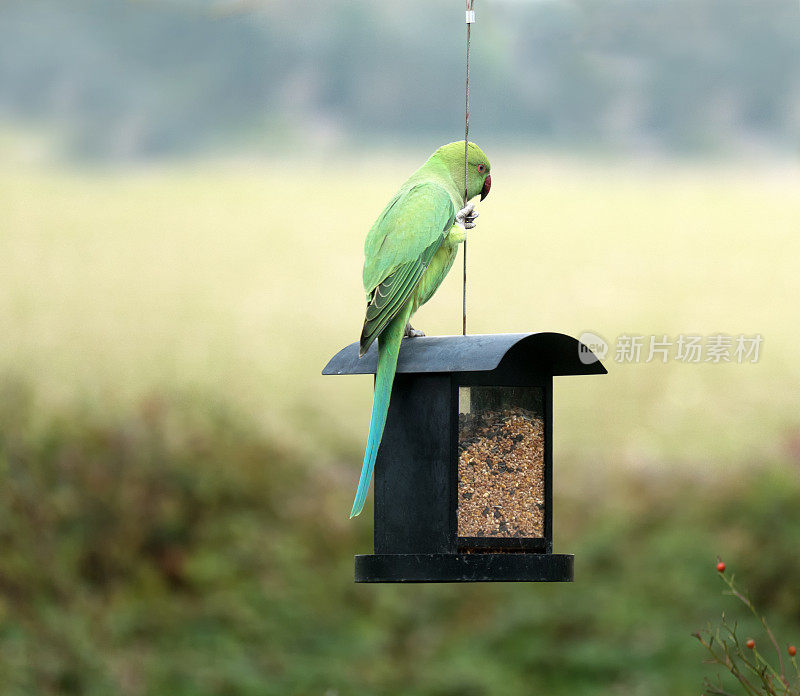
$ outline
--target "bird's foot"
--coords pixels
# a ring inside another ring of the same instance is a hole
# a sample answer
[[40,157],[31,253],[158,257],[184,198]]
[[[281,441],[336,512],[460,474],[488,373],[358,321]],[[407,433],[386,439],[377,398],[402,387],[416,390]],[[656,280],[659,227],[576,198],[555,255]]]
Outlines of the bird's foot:
[[455,215],[455,220],[457,224],[465,229],[473,229],[476,225],[476,220],[479,214],[474,208],[474,203],[468,203]]
[[404,332],[404,337],[409,338],[413,338],[422,337],[426,335],[423,331],[415,329],[408,322]]

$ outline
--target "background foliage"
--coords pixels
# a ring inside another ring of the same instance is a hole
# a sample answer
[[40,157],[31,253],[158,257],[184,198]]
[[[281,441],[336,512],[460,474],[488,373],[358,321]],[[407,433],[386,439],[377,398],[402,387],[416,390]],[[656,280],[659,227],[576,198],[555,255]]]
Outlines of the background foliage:
[[[114,159],[236,148],[269,152],[326,145],[405,144],[424,135],[452,140],[463,118],[463,14],[459,2],[409,0],[401,5],[355,0],[331,4],[322,0],[205,1],[197,0],[6,0],[0,6],[0,117],[57,128],[57,150],[73,156]],[[501,141],[574,148],[695,151],[797,149],[800,118],[800,16],[792,0],[644,0],[515,2],[488,0],[478,8],[473,80],[474,129]]]
[[558,545],[578,554],[574,586],[354,586],[351,552],[370,547],[369,525],[347,523],[348,487],[359,450],[338,451],[312,466],[262,439],[246,423],[202,406],[152,398],[133,417],[102,423],[80,412],[33,427],[35,403],[27,389],[6,382],[0,455],[3,470],[0,656],[3,694],[420,694],[659,694],[696,693],[705,670],[692,633],[723,608],[736,613],[735,599],[721,599],[712,550],[734,559],[758,601],[776,620],[778,632],[797,635],[800,607],[796,586],[800,563],[791,550],[800,542],[797,469],[762,465],[733,481],[711,483],[691,474],[601,474],[588,484],[563,487],[558,502]]

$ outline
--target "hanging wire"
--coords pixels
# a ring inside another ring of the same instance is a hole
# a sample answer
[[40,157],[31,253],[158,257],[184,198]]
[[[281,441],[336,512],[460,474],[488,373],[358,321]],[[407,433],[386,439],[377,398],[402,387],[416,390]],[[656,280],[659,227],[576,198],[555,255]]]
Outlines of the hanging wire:
[[[464,178],[464,203],[466,207],[468,192],[468,154],[469,132],[469,119],[470,115],[469,104],[470,72],[470,58],[471,26],[474,21],[474,0],[466,0],[466,34],[467,38],[466,49],[466,78],[465,101],[465,139]],[[463,285],[462,308],[462,335],[467,335],[467,315],[466,292],[467,264],[467,239],[463,243]]]

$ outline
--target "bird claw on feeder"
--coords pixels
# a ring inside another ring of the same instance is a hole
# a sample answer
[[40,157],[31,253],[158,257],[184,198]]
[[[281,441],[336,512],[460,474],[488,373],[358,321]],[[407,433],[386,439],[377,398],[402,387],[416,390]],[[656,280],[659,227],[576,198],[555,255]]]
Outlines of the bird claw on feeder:
[[413,328],[410,323],[407,323],[404,333],[404,338],[411,338],[424,337],[425,335],[424,331],[418,330]]
[[455,220],[458,225],[465,229],[473,229],[476,225],[476,220],[480,213],[474,210],[474,203],[468,203],[455,215]]

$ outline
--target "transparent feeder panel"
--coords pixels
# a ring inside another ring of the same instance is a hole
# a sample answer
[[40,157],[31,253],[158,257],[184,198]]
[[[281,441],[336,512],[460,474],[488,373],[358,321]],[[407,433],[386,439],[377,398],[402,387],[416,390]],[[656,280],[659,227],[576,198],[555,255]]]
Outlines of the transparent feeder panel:
[[513,387],[472,386],[459,388],[458,471],[457,523],[459,537],[544,538],[544,505],[545,501],[543,389],[539,387]]

